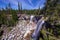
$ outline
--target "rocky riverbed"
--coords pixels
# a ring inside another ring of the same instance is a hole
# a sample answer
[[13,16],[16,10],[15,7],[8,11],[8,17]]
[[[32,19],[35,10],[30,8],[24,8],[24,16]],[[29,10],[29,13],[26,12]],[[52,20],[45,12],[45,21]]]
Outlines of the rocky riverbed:
[[4,34],[1,40],[24,40],[23,36],[25,33],[27,29],[27,28],[30,29],[28,28],[30,27],[26,27],[28,23],[28,22],[24,20],[22,21],[18,21],[18,23],[10,32],[5,35]]

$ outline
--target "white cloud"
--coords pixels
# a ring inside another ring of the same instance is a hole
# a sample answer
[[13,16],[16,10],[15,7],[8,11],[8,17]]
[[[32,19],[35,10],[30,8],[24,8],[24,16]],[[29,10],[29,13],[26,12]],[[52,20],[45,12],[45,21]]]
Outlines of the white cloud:
[[33,5],[32,0],[28,0],[31,5]]
[[10,3],[16,5],[18,5],[18,1],[14,0],[9,0]]
[[[39,7],[42,8],[44,7],[43,3],[46,1],[43,0],[42,0],[38,1],[38,2],[34,8],[38,9]],[[42,1],[43,1],[43,2],[42,3]]]
[[6,4],[10,3],[16,5],[18,4],[17,0],[1,0],[2,2]]
[[[7,4],[10,3],[11,3],[11,5],[16,7],[17,9],[18,3],[19,2],[23,3],[22,4],[23,9],[36,9],[41,5],[41,7],[44,6],[40,4],[40,2],[41,0],[40,1],[38,0],[38,1],[35,6],[32,2],[34,0],[0,0],[1,1]],[[12,8],[14,8],[13,6]],[[27,3],[27,1],[28,1],[28,2]]]

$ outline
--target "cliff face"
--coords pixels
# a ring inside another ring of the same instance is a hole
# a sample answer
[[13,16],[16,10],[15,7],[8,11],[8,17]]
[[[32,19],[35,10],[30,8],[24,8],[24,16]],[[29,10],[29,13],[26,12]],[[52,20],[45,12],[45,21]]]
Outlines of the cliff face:
[[[28,24],[30,24],[26,22],[28,21],[22,20],[24,21],[19,21],[17,25],[15,25],[17,26],[13,28],[10,32],[6,34],[6,36],[3,35],[2,39],[0,40],[27,40],[23,38],[23,37],[27,30],[30,30],[30,28]],[[30,26],[32,26],[31,24]]]

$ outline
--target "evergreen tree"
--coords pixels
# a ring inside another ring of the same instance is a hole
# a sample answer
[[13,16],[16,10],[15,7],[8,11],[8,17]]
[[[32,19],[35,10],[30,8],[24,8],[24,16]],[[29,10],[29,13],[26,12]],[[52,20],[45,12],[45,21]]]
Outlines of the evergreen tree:
[[12,10],[10,2],[6,8],[7,10],[8,15],[9,14],[11,14],[11,8]]
[[38,10],[38,12],[39,10],[38,15],[40,15],[40,5]]
[[22,4],[18,2],[18,13],[22,13]]

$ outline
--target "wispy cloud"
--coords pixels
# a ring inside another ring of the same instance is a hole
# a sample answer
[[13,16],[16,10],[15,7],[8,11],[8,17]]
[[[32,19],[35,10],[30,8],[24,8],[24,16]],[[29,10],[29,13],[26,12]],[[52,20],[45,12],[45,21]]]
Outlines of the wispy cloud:
[[28,0],[31,5],[33,5],[32,0]]
[[26,3],[24,4],[27,4],[31,6],[33,6],[32,1],[30,0],[22,0]]
[[10,3],[16,5],[18,5],[18,1],[14,0],[9,0]]
[[0,0],[1,1],[6,4],[10,3],[16,5],[19,3],[15,0]]
[[[12,8],[14,8],[14,9],[18,7],[18,2],[22,3],[23,10],[24,9],[37,9],[40,5],[42,8],[42,6],[44,2],[44,0],[0,0],[0,7],[1,7],[3,3],[4,8],[7,4],[8,6],[8,3],[11,3]],[[2,2],[2,3],[1,4],[1,2]],[[5,6],[4,7],[4,5],[5,5]]]
[[36,9],[45,7],[44,6],[45,0],[38,0],[36,3],[35,7],[34,8]]

